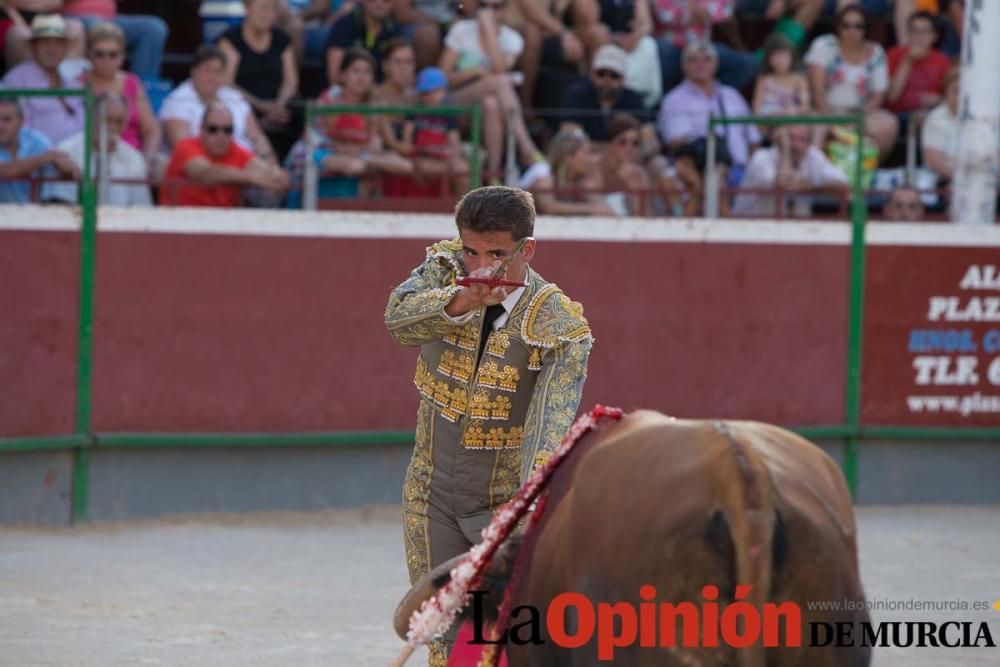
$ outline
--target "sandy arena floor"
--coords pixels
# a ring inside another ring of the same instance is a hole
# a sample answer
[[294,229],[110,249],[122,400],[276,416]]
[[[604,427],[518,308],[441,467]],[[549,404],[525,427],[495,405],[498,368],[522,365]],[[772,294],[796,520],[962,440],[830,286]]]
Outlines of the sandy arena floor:
[[[406,586],[398,508],[377,508],[358,512],[206,516],[56,530],[0,528],[0,665],[18,667],[110,667],[143,665],[225,667],[286,666],[362,667],[386,665],[401,646],[390,628],[391,613]],[[1000,556],[1000,506],[992,507],[949,507],[863,508],[859,511],[863,573],[869,599],[996,600],[1000,597],[997,561]],[[1000,649],[939,649],[876,650],[875,667],[1000,666]],[[995,639],[1000,643],[1000,612],[875,613],[876,620],[988,620]]]

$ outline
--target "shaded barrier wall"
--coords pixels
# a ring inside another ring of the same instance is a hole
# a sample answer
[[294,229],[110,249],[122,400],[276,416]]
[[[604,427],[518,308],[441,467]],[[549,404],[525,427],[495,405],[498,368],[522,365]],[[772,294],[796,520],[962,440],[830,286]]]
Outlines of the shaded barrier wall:
[[[127,433],[391,432],[400,443],[412,427],[417,400],[411,381],[416,351],[395,346],[383,329],[382,312],[390,289],[421,261],[427,243],[453,234],[447,216],[227,211],[101,209],[97,248],[93,364],[93,430],[97,445],[129,444]],[[844,417],[851,229],[844,223],[547,219],[539,221],[537,269],[584,305],[597,338],[583,403],[655,408],[682,417],[749,418],[835,434]],[[870,225],[861,413],[864,428],[911,426],[998,426],[1000,411],[912,410],[912,398],[919,395],[967,397],[1000,395],[1000,376],[992,378],[989,333],[1000,326],[988,309],[1000,292],[985,268],[1000,264],[1000,236],[995,228]],[[78,255],[76,220],[69,210],[19,207],[0,217],[0,368],[7,400],[0,402],[0,438],[69,434],[73,431]],[[957,386],[939,361],[917,361],[917,357],[948,357],[955,369],[971,351],[914,348],[913,331],[954,330],[975,344],[976,370]],[[115,480],[95,460],[94,501],[100,516],[119,516],[95,488]],[[948,310],[951,302],[935,301],[936,319],[927,319],[932,298],[980,298],[979,310]],[[55,453],[34,455],[57,463],[37,465],[43,480],[66,461]],[[980,267],[976,287],[959,287],[971,267]],[[395,453],[387,478],[394,478],[406,463]],[[65,470],[45,487],[65,492]],[[135,463],[115,462],[110,467],[125,476]],[[160,448],[182,447],[182,439],[165,439]],[[887,497],[906,500],[905,488]]]
[[[98,235],[94,330],[93,431],[226,432],[411,429],[417,402],[411,382],[416,351],[397,346],[385,332],[382,316],[389,292],[420,262],[432,238],[357,238],[109,231]],[[648,406],[681,416],[748,418],[798,425],[839,423],[843,415],[847,248],[839,245],[704,243],[661,241],[545,240],[544,234],[534,267],[584,305],[596,337],[584,403],[604,402],[629,408]],[[0,408],[0,434],[14,436],[66,433],[71,422],[75,329],[74,232],[4,232],[4,311],[12,314],[0,340],[3,349],[31,352],[6,356],[5,370],[21,400]]]

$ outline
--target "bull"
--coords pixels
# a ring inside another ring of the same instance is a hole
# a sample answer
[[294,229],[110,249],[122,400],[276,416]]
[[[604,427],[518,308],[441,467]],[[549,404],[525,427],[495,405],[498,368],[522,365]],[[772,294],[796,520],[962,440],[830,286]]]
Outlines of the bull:
[[[853,507],[847,485],[836,463],[818,447],[785,429],[757,422],[677,420],[652,411],[637,411],[582,438],[548,482],[545,512],[529,534],[517,533],[504,544],[485,575],[475,600],[491,614],[486,621],[492,625],[513,571],[517,570],[516,585],[509,591],[506,650],[509,667],[580,667],[605,664],[668,667],[868,667],[872,652],[861,640],[861,622],[868,621],[859,571]],[[394,627],[403,638],[412,612],[448,581],[458,558],[437,567],[414,586],[395,612]],[[768,644],[760,623],[768,614],[731,619],[729,635],[756,640],[747,647],[725,636],[725,611],[736,602],[749,603],[755,610],[798,608],[799,624],[788,613]],[[567,591],[594,602],[594,609],[570,605],[545,613]],[[816,601],[852,601],[839,611],[817,608]],[[686,641],[693,622],[696,642]]]

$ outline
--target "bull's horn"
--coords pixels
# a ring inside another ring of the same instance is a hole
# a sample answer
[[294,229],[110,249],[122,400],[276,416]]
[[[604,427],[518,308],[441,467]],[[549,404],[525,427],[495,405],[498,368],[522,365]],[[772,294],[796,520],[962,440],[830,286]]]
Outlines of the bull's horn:
[[[423,602],[435,594],[443,584],[440,580],[449,581],[447,575],[468,555],[464,553],[438,565],[414,584],[400,602],[393,616],[393,623],[395,631],[400,638],[406,640],[409,627],[410,619],[414,611],[418,610]],[[436,580],[440,583],[435,585]]]

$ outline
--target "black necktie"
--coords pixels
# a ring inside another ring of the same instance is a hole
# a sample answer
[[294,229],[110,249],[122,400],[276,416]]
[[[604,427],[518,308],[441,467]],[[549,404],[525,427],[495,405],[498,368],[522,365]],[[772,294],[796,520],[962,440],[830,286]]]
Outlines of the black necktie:
[[483,328],[479,343],[478,355],[477,360],[481,358],[488,338],[493,329],[493,325],[495,322],[505,310],[502,304],[494,304],[486,307],[483,322]]

